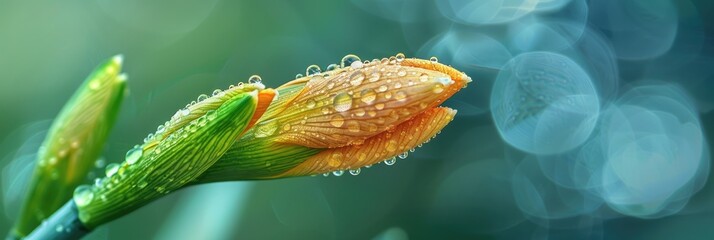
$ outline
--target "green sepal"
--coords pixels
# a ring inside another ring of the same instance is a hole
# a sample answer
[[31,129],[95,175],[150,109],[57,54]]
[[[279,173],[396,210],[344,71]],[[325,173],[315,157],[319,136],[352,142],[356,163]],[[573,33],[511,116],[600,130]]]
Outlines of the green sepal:
[[[237,94],[232,94],[219,97],[220,101],[210,105],[203,105],[205,114],[188,122],[175,119],[171,121],[182,124],[174,124],[173,130],[155,138],[156,142],[148,141],[148,144],[139,147],[141,152],[137,159],[125,160],[116,173],[103,179],[101,183],[76,194],[74,199],[78,207],[80,220],[90,229],[126,214],[154,200],[182,187],[200,175],[225,153],[245,129],[253,115],[257,104],[256,91],[243,92],[237,89]],[[243,88],[247,91],[251,88]]]
[[63,108],[53,123],[38,153],[37,161],[19,218],[10,233],[20,237],[24,237],[71,198],[75,187],[86,181],[86,175],[92,168],[96,160],[100,155],[109,132],[115,121],[125,92],[126,82],[126,75],[120,74],[122,61],[122,57],[118,55],[100,64],[86,79]]

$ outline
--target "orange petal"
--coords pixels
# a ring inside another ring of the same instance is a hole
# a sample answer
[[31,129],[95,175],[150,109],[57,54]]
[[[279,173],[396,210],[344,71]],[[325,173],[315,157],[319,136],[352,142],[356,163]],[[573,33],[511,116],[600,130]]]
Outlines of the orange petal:
[[258,102],[255,111],[248,125],[247,126],[245,131],[251,129],[256,122],[261,118],[266,111],[270,105],[276,94],[276,91],[272,89],[266,89],[258,92],[258,98],[257,96]]
[[282,177],[312,175],[339,170],[356,169],[367,165],[371,165],[392,157],[416,147],[434,136],[450,122],[456,113],[453,109],[439,107],[427,110],[410,120],[402,123],[391,131],[381,133],[364,141],[364,144],[330,149],[326,149],[315,155],[309,158],[304,162],[288,171],[276,177]]
[[[464,86],[465,75],[448,66],[423,60],[405,60],[402,64],[383,62],[373,62],[357,69],[348,67],[328,72],[324,75],[316,75],[295,80],[277,89],[283,94],[282,88],[290,95],[290,99],[280,99],[280,103],[273,104],[255,131],[259,131],[263,124],[270,134],[259,134],[255,137],[269,137],[278,142],[293,144],[315,148],[334,148],[360,144],[367,139],[407,121],[427,110],[437,106]],[[458,76],[458,81],[451,80],[451,75]],[[430,63],[425,66],[422,61]]]

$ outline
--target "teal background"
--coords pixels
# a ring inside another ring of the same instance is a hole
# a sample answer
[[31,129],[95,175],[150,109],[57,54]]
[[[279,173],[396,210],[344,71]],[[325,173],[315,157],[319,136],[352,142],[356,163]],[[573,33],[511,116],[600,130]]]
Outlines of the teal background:
[[[534,159],[542,155],[528,153],[503,140],[489,108],[489,99],[505,94],[492,88],[505,62],[518,54],[535,51],[557,52],[577,60],[583,68],[591,61],[602,61],[587,54],[581,60],[569,52],[588,52],[571,46],[585,37],[577,37],[557,50],[545,43],[557,42],[549,35],[529,35],[526,48],[513,42],[514,26],[540,21],[547,26],[557,21],[580,21],[574,27],[600,33],[611,50],[590,52],[614,59],[615,71],[595,72],[588,68],[590,79],[598,88],[603,110],[629,89],[645,80],[656,80],[680,87],[693,107],[705,138],[712,139],[714,72],[712,2],[702,0],[662,1],[627,0],[619,6],[611,1],[561,1],[567,6],[542,13],[533,12],[505,22],[484,24],[479,17],[498,10],[501,4],[527,1],[483,1],[497,4],[476,8],[467,1],[358,1],[215,1],[26,1],[0,0],[0,163],[3,201],[0,232],[8,232],[17,213],[24,184],[31,168],[33,153],[41,142],[50,122],[91,70],[104,59],[120,53],[124,55],[130,90],[105,150],[105,163],[119,162],[125,152],[198,95],[247,80],[250,75],[259,74],[268,87],[278,87],[314,63],[324,68],[352,52],[364,60],[387,57],[403,51],[408,57],[428,58],[433,55],[467,73],[476,81],[443,104],[460,110],[458,116],[437,138],[393,166],[377,165],[356,176],[307,177],[266,181],[218,183],[192,187],[174,193],[96,230],[89,239],[554,239],[711,239],[714,235],[714,183],[707,177],[711,164],[701,165],[693,188],[684,193],[686,205],[655,217],[618,213],[596,196],[598,204],[569,203],[569,195],[563,194],[544,199],[546,206],[571,206],[565,210],[544,207],[539,216],[526,208],[515,184],[520,169],[538,169]],[[534,186],[552,185],[548,178],[530,177]],[[661,173],[642,173],[644,180],[656,182]],[[449,7],[472,14],[464,16],[450,15]],[[486,41],[468,34],[485,34],[495,41]],[[585,12],[572,10],[575,3],[584,6]],[[617,9],[639,9],[652,15],[634,11],[611,11]],[[609,83],[597,76],[617,76]],[[104,171],[99,166],[87,182]],[[709,164],[711,157],[704,153],[701,160]],[[668,26],[675,31],[658,31]],[[566,211],[567,218],[555,216]],[[626,172],[639,173],[635,167]]]

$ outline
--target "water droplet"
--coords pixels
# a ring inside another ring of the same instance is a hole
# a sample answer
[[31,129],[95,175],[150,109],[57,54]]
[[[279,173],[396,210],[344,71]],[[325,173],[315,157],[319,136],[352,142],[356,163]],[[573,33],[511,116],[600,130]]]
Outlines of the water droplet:
[[224,92],[220,89],[216,89],[212,92],[212,96],[223,96],[224,94]]
[[443,92],[444,90],[444,85],[440,83],[436,83],[433,87],[432,89],[433,93],[438,93],[436,94]]
[[402,86],[400,82],[396,82],[394,85],[394,88],[397,89],[401,88]]
[[316,105],[316,101],[315,101],[312,99],[308,99],[306,105],[307,108],[310,109],[314,108]]
[[334,114],[331,118],[330,120],[330,124],[335,127],[341,127],[344,123],[344,118],[339,114]]
[[343,112],[349,110],[352,106],[352,98],[349,94],[345,93],[341,93],[337,95],[336,95],[333,100],[333,105],[336,111],[341,112]]
[[375,107],[377,110],[381,110],[384,109],[385,105],[384,103],[377,103],[375,106]]
[[348,54],[342,58],[340,63],[341,67],[351,66],[352,63],[356,61],[361,61],[361,59],[357,56],[353,54]]
[[140,180],[138,184],[137,183],[137,187],[142,188],[146,187],[148,184],[149,183],[143,180]]
[[301,74],[296,74],[295,79],[301,78],[304,76]]
[[330,173],[329,172],[321,174],[325,177],[329,177],[330,175]]
[[116,174],[120,166],[116,163],[110,163],[112,164],[108,164],[105,169],[105,173],[107,177],[111,177],[115,174]]
[[159,193],[165,193],[165,189],[166,191],[165,187],[161,186],[159,186],[154,189]]
[[217,112],[214,110],[209,110],[206,114],[206,116],[209,121],[213,120],[217,118]]
[[321,73],[321,70],[319,66],[317,65],[311,65],[306,68],[306,76],[310,76]]
[[350,66],[351,66],[352,69],[361,69],[364,65],[365,64],[361,61],[355,61],[353,62],[352,62]]
[[143,148],[137,145],[136,145],[126,153],[125,158],[126,163],[130,165],[131,165],[137,162],[141,157],[143,153]]
[[207,121],[207,120],[205,115],[197,119],[197,125],[198,127],[202,127],[206,125]]
[[372,104],[376,99],[377,94],[376,93],[373,89],[369,88],[371,89],[366,89],[361,92],[361,101],[366,104]]
[[93,200],[94,196],[94,194],[91,186],[87,185],[83,185],[76,187],[73,194],[73,198],[75,203],[78,207],[82,207],[87,205]]
[[407,94],[403,91],[398,91],[395,95],[395,100],[400,101],[404,101],[406,100]]
[[404,152],[400,154],[397,156],[401,159],[406,159],[408,156],[409,152]]
[[422,73],[424,74],[421,74],[419,78],[420,82],[427,82],[429,77],[428,74]]
[[360,128],[358,121],[354,120],[349,120],[351,121],[347,121],[347,127],[350,132],[359,132]]
[[364,116],[366,112],[365,111],[363,108],[358,108],[354,110],[355,115],[360,117]]
[[369,81],[371,82],[375,82],[379,80],[381,76],[381,74],[379,72],[375,71],[376,72],[372,72],[369,77]]
[[344,170],[335,170],[337,171],[333,171],[332,174],[335,176],[342,176],[344,174]]
[[378,91],[380,92],[384,92],[388,90],[388,87],[385,85],[381,85],[380,87],[379,85]]
[[395,158],[397,157],[393,157],[389,159],[386,159],[384,162],[385,164],[390,166],[395,164],[397,159]]
[[402,77],[406,76],[406,71],[403,69],[399,69],[399,71],[397,73],[398,76]]
[[432,56],[429,60],[432,62],[437,63],[438,62],[438,58],[434,56]]
[[249,77],[248,82],[250,84],[258,84],[262,82],[262,80],[261,76],[257,75],[253,75]]
[[396,151],[397,147],[397,145],[398,145],[396,140],[390,140],[387,142],[386,149],[387,151],[392,152]]
[[57,225],[55,229],[56,232],[62,232],[64,228],[62,225]]
[[349,172],[351,175],[355,176],[360,174],[361,170],[361,168],[356,168],[358,169],[350,169]]
[[392,93],[390,92],[385,92],[384,97],[384,98],[388,100],[392,98]]
[[325,107],[324,106],[321,110],[322,113],[325,114],[329,114],[330,112],[329,108]]
[[355,71],[350,77],[350,84],[353,86],[359,86],[365,78],[365,74],[361,71]]
[[283,126],[283,131],[289,131],[291,129],[291,125],[289,123],[285,123]]
[[338,65],[336,64],[331,64],[326,67],[326,71],[332,71],[337,69],[338,67]]
[[256,138],[260,138],[267,137],[273,135],[276,131],[279,125],[277,120],[269,120],[271,121],[263,122],[261,123],[256,126],[255,135]]
[[205,100],[209,97],[205,94],[202,94],[197,97],[197,102],[200,102]]
[[403,53],[399,53],[395,56],[398,63],[400,63],[405,59],[405,55]]
[[411,153],[415,152],[415,148],[412,148],[408,151],[411,152],[413,152]]

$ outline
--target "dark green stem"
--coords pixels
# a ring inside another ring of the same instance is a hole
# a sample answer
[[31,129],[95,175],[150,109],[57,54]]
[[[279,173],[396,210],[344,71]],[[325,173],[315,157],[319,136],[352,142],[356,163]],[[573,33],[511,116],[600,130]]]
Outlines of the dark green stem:
[[55,239],[56,240],[66,240],[79,239],[91,231],[85,227],[79,219],[77,206],[75,204],[73,200],[70,200],[59,209],[51,216],[28,235],[25,240]]

